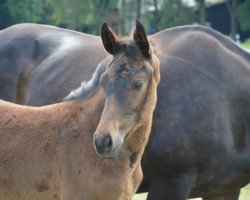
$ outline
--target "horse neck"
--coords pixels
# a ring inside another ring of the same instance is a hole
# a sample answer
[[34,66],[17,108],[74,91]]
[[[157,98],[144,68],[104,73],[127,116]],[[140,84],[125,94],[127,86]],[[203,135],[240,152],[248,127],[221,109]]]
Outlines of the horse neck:
[[91,145],[93,138],[93,134],[100,120],[101,115],[104,105],[104,96],[103,91],[101,88],[97,88],[91,95],[79,99],[66,102],[66,109],[64,105],[64,107],[65,112],[64,117],[67,121],[68,131],[66,131],[66,134],[71,134],[72,130],[71,129],[75,129],[79,132],[79,136],[85,140],[83,141],[91,141]]
[[139,154],[143,152],[146,145],[147,144],[151,129],[152,123],[152,119],[148,119],[150,120],[145,124],[141,125],[141,126],[136,128],[127,139],[126,144],[127,150],[132,153],[137,154]]

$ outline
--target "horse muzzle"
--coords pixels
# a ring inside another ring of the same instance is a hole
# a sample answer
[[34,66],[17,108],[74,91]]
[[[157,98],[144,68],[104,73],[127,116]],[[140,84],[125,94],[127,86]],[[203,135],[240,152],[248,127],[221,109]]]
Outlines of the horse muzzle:
[[104,158],[113,158],[117,157],[119,153],[123,143],[123,139],[121,138],[116,138],[114,141],[114,137],[113,139],[110,133],[101,134],[99,137],[99,134],[95,133],[94,136],[94,146],[96,151],[98,155]]

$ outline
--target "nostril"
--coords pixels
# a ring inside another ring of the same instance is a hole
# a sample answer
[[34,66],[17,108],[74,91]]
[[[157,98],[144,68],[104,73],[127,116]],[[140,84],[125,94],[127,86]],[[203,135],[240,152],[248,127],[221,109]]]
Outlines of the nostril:
[[109,133],[106,134],[98,138],[98,137],[96,134],[94,137],[94,143],[95,149],[98,154],[102,156],[106,156],[109,155],[109,154],[112,150],[113,143],[112,138]]
[[103,140],[103,145],[106,150],[110,149],[112,146],[112,139],[110,135],[106,135]]

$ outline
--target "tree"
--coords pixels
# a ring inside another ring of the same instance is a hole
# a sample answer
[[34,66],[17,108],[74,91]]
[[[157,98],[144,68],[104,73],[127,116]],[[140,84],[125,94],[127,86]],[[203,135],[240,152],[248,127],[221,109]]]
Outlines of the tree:
[[199,20],[199,24],[204,25],[205,25],[206,21],[206,7],[205,0],[196,0],[196,4],[198,5],[198,12]]
[[250,31],[250,19],[249,21],[250,17],[250,0],[246,0],[240,5],[239,6],[237,10],[237,14],[240,25],[242,29],[242,30],[246,31]]
[[90,33],[98,33],[101,23],[105,20],[105,16],[107,12],[115,8],[116,4],[116,0],[83,0],[85,1],[79,0],[47,0],[50,4],[53,9],[52,19],[56,25],[65,25],[66,27],[78,30],[83,30]]
[[13,24],[25,22],[41,22],[41,17],[44,13],[44,9],[43,9],[45,1],[35,0],[24,0],[20,1],[12,0],[0,0],[0,28],[5,28]]
[[137,18],[140,19],[141,17],[141,0],[137,0]]
[[194,13],[190,8],[183,4],[181,0],[167,0],[169,1],[164,1],[164,2],[160,10],[159,11],[159,28],[161,29],[171,27],[193,23],[194,19]]
[[7,26],[11,25],[11,22],[10,15],[9,11],[7,7],[7,0],[0,0],[0,29],[6,28]]
[[152,28],[156,31],[154,32],[158,31],[159,16],[158,3],[158,1],[157,0],[153,0],[154,9],[153,13],[154,17],[152,20],[153,20],[153,27]]
[[[56,25],[66,25],[70,28],[81,30],[82,26],[85,25],[89,25],[98,17],[98,13],[94,12],[94,4],[89,0],[85,0],[83,4],[80,0],[48,0],[50,5],[53,9],[52,19]],[[96,13],[94,14],[90,14],[92,13]]]
[[230,17],[231,25],[231,37],[234,39],[237,32],[237,20],[236,16],[237,6],[237,0],[226,0],[226,5],[228,9]]
[[24,0],[20,1],[12,0],[7,0],[7,5],[6,7],[9,11],[10,15],[12,18],[14,23],[27,22],[39,22],[40,18],[43,13],[43,1],[37,0]]

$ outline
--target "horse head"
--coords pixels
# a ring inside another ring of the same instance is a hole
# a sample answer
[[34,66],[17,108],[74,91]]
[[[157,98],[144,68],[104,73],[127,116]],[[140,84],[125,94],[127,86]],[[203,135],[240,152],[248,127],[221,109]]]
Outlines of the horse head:
[[[143,25],[137,20],[135,29],[130,38],[120,38],[110,30],[106,23],[104,23],[101,29],[101,36],[104,47],[108,53],[112,55],[111,59],[107,63],[105,70],[100,77],[100,84],[105,93],[105,106],[98,126],[94,135],[94,145],[97,152],[100,156],[107,158],[113,158],[118,155],[125,141],[138,127],[143,126],[144,123],[151,123],[148,119],[152,116],[156,101],[156,88],[160,79],[159,66],[159,62],[153,51],[147,38]],[[141,137],[146,137],[142,133]]]

